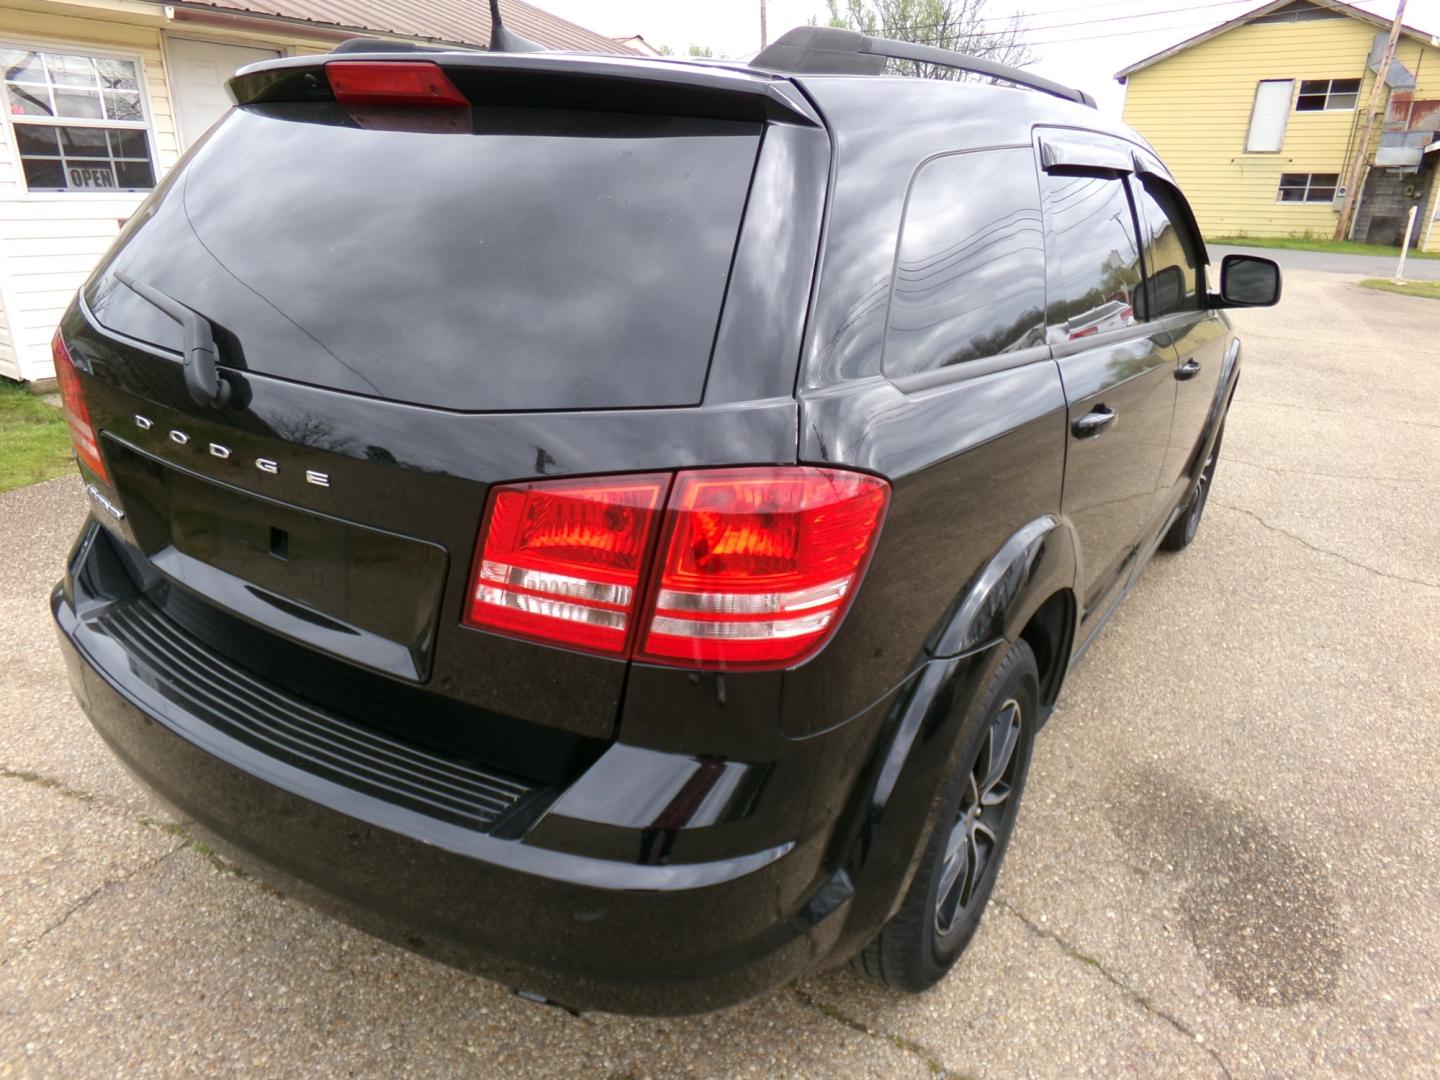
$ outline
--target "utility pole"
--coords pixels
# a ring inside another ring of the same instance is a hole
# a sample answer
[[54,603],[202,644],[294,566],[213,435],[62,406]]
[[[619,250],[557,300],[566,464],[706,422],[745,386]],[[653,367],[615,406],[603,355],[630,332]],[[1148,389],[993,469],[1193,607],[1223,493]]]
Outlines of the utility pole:
[[760,42],[762,50],[768,43],[767,30],[767,4],[766,0],[760,0]]
[[1333,238],[1339,242],[1348,239],[1350,225],[1360,193],[1359,189],[1368,159],[1375,114],[1396,50],[1407,0],[1398,0],[1396,13],[1380,63],[1367,100],[1353,158],[1348,164],[1345,179],[1345,196]]

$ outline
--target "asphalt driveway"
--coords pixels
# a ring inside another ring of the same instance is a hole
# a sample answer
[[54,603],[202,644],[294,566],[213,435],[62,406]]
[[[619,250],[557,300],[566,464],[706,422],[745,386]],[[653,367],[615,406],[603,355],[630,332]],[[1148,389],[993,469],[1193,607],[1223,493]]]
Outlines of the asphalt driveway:
[[[1398,247],[1394,256],[1362,255],[1315,251],[1217,245],[1207,245],[1207,252],[1217,268],[1224,254],[1243,253],[1256,255],[1276,260],[1285,271],[1319,272],[1370,277],[1392,278],[1397,268]],[[1407,258],[1405,273],[1405,280],[1440,281],[1440,259],[1418,258]]]
[[84,507],[71,478],[0,496],[0,655],[0,1076],[154,1074],[585,1076],[1065,1076],[1163,1073],[1191,1076],[1434,1075],[1440,1056],[1440,398],[1440,304],[1361,289],[1334,274],[1291,272],[1281,308],[1244,314],[1245,365],[1207,518],[1190,551],[1158,559],[1067,684],[1057,713],[1041,737],[1012,852],[975,945],[946,983],[922,998],[897,997],[845,971],[822,974],[730,1012],[676,1022],[570,1015],[405,953],[325,918],[218,859],[133,784],[92,733],[66,688],[44,601]]

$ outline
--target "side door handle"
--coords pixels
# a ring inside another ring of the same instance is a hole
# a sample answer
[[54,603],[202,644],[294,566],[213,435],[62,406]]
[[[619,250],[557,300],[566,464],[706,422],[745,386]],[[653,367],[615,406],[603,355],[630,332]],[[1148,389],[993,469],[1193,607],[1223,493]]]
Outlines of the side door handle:
[[1102,403],[1088,413],[1075,420],[1072,424],[1072,434],[1078,438],[1092,438],[1097,436],[1117,420],[1118,414]]
[[1186,381],[1196,376],[1201,370],[1201,365],[1196,359],[1192,358],[1175,369],[1175,379],[1182,381]]

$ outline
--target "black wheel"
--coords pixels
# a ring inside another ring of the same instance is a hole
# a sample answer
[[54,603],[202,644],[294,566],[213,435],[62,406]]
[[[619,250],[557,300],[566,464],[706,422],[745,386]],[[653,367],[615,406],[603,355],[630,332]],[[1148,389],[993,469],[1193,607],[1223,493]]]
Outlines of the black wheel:
[[1160,548],[1169,551],[1180,551],[1192,542],[1198,530],[1212,484],[1224,431],[1223,423],[1200,475],[1199,481],[1183,514],[1174,522],[1161,541]]
[[897,990],[920,992],[932,986],[948,972],[973,937],[990,896],[1013,829],[1030,758],[1038,715],[1038,671],[1031,648],[1021,641],[1011,647],[992,678],[977,712],[978,721],[967,728],[958,766],[950,778],[938,818],[920,866],[898,913],[856,958],[857,969]]

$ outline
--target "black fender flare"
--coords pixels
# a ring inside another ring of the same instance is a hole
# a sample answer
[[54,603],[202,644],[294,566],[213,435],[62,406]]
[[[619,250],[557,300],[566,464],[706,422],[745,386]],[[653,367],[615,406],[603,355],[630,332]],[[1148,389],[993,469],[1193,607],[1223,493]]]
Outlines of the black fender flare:
[[[1073,527],[1061,517],[1045,514],[1020,527],[968,581],[929,636],[912,673],[891,702],[876,753],[850,805],[835,854],[857,890],[836,954],[857,951],[893,914],[910,883],[932,826],[944,778],[949,774],[977,700],[1007,652],[1006,643],[1016,641],[1032,615],[1057,591],[1074,590],[1079,550]],[[1060,671],[1068,662],[1071,642],[1065,642]]]
[[1194,454],[1188,464],[1187,471],[1190,481],[1182,507],[1186,504],[1199,480],[1200,474],[1218,440],[1221,428],[1237,387],[1240,369],[1241,340],[1237,337],[1232,339],[1227,349],[1217,390]]
[[1080,547],[1075,531],[1069,520],[1045,513],[1019,528],[967,583],[942,616],[925,643],[925,653],[936,660],[957,657],[1003,638],[1013,642],[1039,606],[1057,591],[1074,589],[1079,567]]

